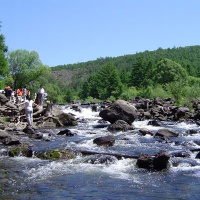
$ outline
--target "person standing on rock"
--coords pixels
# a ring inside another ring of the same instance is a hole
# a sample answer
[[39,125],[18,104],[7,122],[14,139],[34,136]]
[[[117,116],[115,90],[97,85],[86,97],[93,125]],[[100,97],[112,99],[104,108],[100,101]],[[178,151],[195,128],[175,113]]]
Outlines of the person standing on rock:
[[23,101],[26,101],[27,91],[26,86],[24,86],[22,90],[22,95]]
[[7,86],[5,90],[5,95],[9,100],[10,102],[11,100],[12,90],[11,86]]
[[44,85],[40,85],[40,88],[38,89],[37,98],[36,96],[36,101],[38,105],[42,105],[44,100],[44,91],[45,93],[43,86]]
[[16,103],[18,104],[22,102],[22,97],[23,91],[21,85],[20,88],[17,89],[16,94]]
[[32,126],[33,122],[33,104],[37,106],[36,102],[35,104],[33,100],[32,101],[28,95],[26,98],[26,101],[20,104],[21,105],[25,104],[25,112],[27,120],[28,125],[31,126]]

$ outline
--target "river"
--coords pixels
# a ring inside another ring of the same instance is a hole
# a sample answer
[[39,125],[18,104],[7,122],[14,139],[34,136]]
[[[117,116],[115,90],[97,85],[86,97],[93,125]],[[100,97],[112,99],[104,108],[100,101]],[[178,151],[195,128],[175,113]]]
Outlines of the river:
[[[197,152],[190,153],[190,158],[170,158],[170,165],[169,169],[158,172],[153,172],[143,169],[137,168],[135,159],[124,159],[118,160],[113,158],[112,162],[101,164],[97,162],[93,165],[86,157],[78,156],[74,159],[61,161],[49,161],[36,158],[16,157],[12,158],[6,156],[1,153],[0,160],[0,200],[44,200],[48,199],[55,200],[84,200],[134,200],[145,200],[149,199],[154,200],[200,200],[200,160],[195,159]],[[95,128],[100,118],[97,112],[92,112],[91,107],[82,107],[81,112],[72,110],[68,107],[63,106],[62,109],[66,112],[73,113],[79,120],[78,126],[72,127],[65,127],[77,135],[70,137],[62,136],[56,134],[62,129],[54,129],[48,130],[51,134],[51,141],[35,140],[31,141],[33,150],[54,149],[59,147],[80,150],[88,150],[102,152],[120,153],[134,155],[141,153],[156,153],[163,149],[168,152],[181,151],[188,151],[189,148],[199,148],[200,142],[200,128],[196,124],[186,123],[168,123],[167,121],[163,127],[155,127],[148,125],[148,121],[136,121],[132,123],[137,129],[146,128],[151,131],[155,131],[161,128],[166,128],[175,131],[179,133],[179,137],[171,139],[169,142],[159,140],[150,135],[143,136],[136,131],[119,132],[113,133],[116,141],[113,147],[99,147],[95,144],[93,144],[93,140],[98,137],[110,134],[105,126],[102,128]],[[188,130],[197,130],[196,134],[188,134]],[[5,147],[0,143],[0,152],[3,152]],[[95,155],[91,156],[91,160]]]

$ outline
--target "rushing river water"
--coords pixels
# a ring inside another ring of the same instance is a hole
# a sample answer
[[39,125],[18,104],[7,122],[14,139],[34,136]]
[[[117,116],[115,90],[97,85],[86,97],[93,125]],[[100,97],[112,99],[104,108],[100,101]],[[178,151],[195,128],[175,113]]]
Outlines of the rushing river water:
[[[200,161],[194,158],[198,152],[190,153],[190,158],[170,158],[170,169],[159,172],[151,172],[147,170],[137,168],[135,159],[127,159],[115,160],[115,162],[101,164],[97,162],[94,164],[87,162],[85,157],[78,156],[74,159],[65,161],[51,161],[41,160],[37,158],[15,157],[13,158],[5,156],[0,156],[0,200],[7,200],[17,199],[22,200],[43,200],[47,199],[56,200],[71,199],[80,200],[84,199],[113,200],[132,200],[134,199],[145,200],[149,199],[154,200],[166,200],[170,199],[177,200],[200,200]],[[59,147],[80,150],[88,150],[102,152],[107,152],[120,153],[132,155],[137,155],[142,152],[145,153],[156,153],[163,149],[169,152],[180,151],[186,151],[190,148],[199,148],[200,142],[200,135],[199,128],[196,124],[178,123],[166,123],[164,128],[170,129],[179,133],[179,137],[173,139],[169,142],[159,140],[149,135],[143,136],[134,131],[120,132],[114,133],[116,141],[113,147],[99,147],[93,143],[94,138],[110,134],[106,126],[103,128],[95,128],[100,118],[97,112],[92,112],[91,108],[82,108],[81,112],[76,112],[68,108],[62,107],[67,112],[73,113],[79,120],[78,126],[72,127],[66,127],[77,135],[70,137],[57,135],[60,129],[49,130],[51,133],[51,141],[37,140],[31,141],[33,150],[55,149]],[[148,121],[137,121],[133,123],[136,129],[146,128],[151,131],[155,131],[162,127],[155,127],[148,125]],[[197,134],[189,135],[186,131],[193,129],[197,130]],[[4,147],[0,143],[0,151],[4,152]]]

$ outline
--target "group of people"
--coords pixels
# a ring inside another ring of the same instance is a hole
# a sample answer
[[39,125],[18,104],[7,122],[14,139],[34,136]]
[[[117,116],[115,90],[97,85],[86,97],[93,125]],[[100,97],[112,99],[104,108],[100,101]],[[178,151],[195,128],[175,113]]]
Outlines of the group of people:
[[[18,89],[14,90],[12,90],[12,87],[8,85],[8,86],[5,87],[4,92],[5,95],[9,100],[10,101],[16,104],[19,104],[26,101],[27,98],[30,98],[30,90],[25,87],[27,86],[22,87],[21,85]],[[38,101],[38,104],[41,105],[43,104],[45,99],[46,99],[47,95],[47,93],[45,93],[45,91],[42,85],[40,85],[40,88],[39,88],[37,93],[34,94],[34,100]]]
[[27,97],[30,97],[30,90],[27,90],[25,85],[24,87],[20,86],[17,90],[13,90],[11,86],[10,87],[9,85],[5,87],[4,92],[5,95],[9,100],[10,101],[14,103],[18,104],[26,100]]
[[16,91],[16,95],[15,93],[16,99],[16,104],[18,104],[22,102],[25,102],[27,98],[30,98],[30,90],[27,89],[26,86],[22,87],[23,86],[19,87]]
[[[45,91],[42,85],[41,84],[39,90],[38,88],[38,93],[35,93],[34,98],[34,100],[31,99],[30,94],[30,90],[27,89],[26,86],[22,87],[20,87],[15,91],[12,90],[11,86],[6,86],[4,92],[5,96],[11,101],[17,105],[19,106],[25,104],[25,112],[27,120],[28,125],[31,126],[32,126],[33,120],[33,105],[43,105],[45,99],[47,95],[47,93],[45,93]],[[15,100],[16,97],[16,102]]]

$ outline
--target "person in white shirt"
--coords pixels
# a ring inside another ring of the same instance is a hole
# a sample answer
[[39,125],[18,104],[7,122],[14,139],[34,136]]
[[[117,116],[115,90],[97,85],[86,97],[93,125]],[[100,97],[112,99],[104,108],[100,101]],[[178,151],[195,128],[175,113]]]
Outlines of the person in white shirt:
[[29,98],[31,97],[27,97],[25,102],[24,102],[19,105],[25,104],[25,112],[27,120],[28,125],[31,126],[32,126],[33,122],[33,104],[37,106],[36,102],[35,104],[34,101]]
[[23,101],[26,101],[27,91],[26,87],[25,85],[22,89],[22,97]]
[[39,90],[38,88],[38,93],[44,93],[44,89],[42,85],[41,84]]
[[44,85],[40,85],[40,89],[39,87],[37,96],[38,97],[37,100],[39,105],[42,105],[44,101],[44,91],[45,93],[43,86]]

